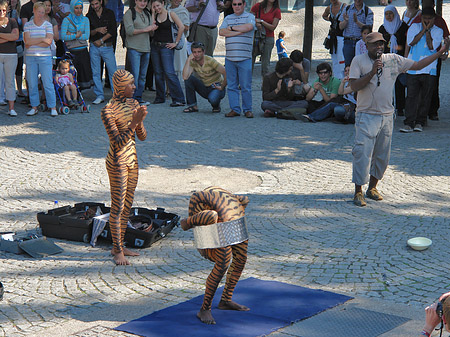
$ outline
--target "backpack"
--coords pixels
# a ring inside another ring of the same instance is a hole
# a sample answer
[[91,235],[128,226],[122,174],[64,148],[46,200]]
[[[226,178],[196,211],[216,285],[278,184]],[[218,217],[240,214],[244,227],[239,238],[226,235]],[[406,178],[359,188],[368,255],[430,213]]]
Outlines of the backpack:
[[[124,24],[124,23],[123,19],[120,24],[120,26],[119,33],[122,40],[122,47],[125,48],[126,48],[126,32]],[[134,22],[136,18],[136,11],[134,6],[131,8],[130,9],[132,13],[132,21]],[[148,9],[146,8],[145,7],[143,11],[149,20],[150,22],[151,18],[151,15]]]

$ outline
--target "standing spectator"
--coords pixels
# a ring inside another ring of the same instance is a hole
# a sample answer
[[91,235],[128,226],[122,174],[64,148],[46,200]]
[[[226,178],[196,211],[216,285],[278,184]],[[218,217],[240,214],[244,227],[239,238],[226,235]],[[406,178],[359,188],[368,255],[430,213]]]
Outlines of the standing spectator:
[[350,65],[352,60],[355,55],[355,46],[357,42],[361,37],[361,27],[364,25],[369,25],[373,26],[373,14],[372,10],[363,3],[363,0],[355,0],[353,5],[347,6],[343,14],[343,21],[339,23],[339,27],[343,30],[344,41],[344,45],[343,52],[345,60],[345,66]]
[[137,0],[134,7],[130,7],[124,15],[124,25],[126,33],[126,37],[127,57],[131,72],[133,74],[136,88],[133,98],[137,100],[141,104],[148,105],[148,102],[145,102],[141,99],[145,84],[145,80],[150,54],[150,38],[149,33],[157,28],[153,23],[152,25],[150,14],[146,7],[147,7],[147,0]]
[[22,20],[23,27],[29,20],[30,20],[33,15],[33,7],[37,0],[31,0],[21,7],[20,12],[20,17]]
[[[278,25],[278,24],[281,19],[281,11],[279,7],[279,0],[263,0],[252,7],[250,12],[255,15],[256,28],[263,31],[265,33],[265,37],[263,47],[261,51],[261,74],[263,78],[269,71],[269,67],[271,57],[271,53],[275,43],[274,35],[274,31]],[[252,68],[255,62],[256,55],[252,54]]]
[[20,17],[20,11],[21,9],[20,0],[10,0],[9,5],[10,9],[8,17],[16,19],[19,29],[19,37],[16,42],[16,48],[18,60],[15,75],[17,91],[17,95],[20,97],[26,97],[22,90],[23,74],[23,54],[24,50],[23,37],[23,28],[22,21]]
[[51,24],[45,20],[45,4],[42,2],[37,2],[33,5],[34,13],[34,18],[26,23],[24,27],[25,57],[27,68],[27,73],[26,71],[30,100],[32,108],[27,114],[29,116],[37,115],[39,102],[38,75],[40,74],[47,102],[47,107],[51,109],[51,116],[57,116],[56,105],[56,100],[52,77],[52,56],[50,46],[53,40],[53,29]]
[[[172,11],[176,14],[183,24],[184,26],[184,36],[181,38],[185,40],[186,35],[189,30],[190,22],[190,17],[189,13],[185,7],[181,6],[181,0],[171,0],[169,9],[168,7],[169,12]],[[187,43],[183,43],[183,48],[174,51],[174,69],[176,73],[179,78],[183,78],[182,74],[184,65],[185,65],[187,58]]]
[[263,100],[261,108],[264,112],[262,117],[276,117],[278,113],[284,110],[294,109],[296,110],[303,109],[305,113],[308,106],[308,102],[305,100],[295,100],[295,89],[297,85],[299,89],[299,95],[307,93],[310,88],[308,84],[303,84],[300,80],[292,78],[293,62],[290,58],[282,58],[277,63],[274,72],[266,75],[263,80],[262,94]]
[[[215,0],[206,0],[206,6],[202,14],[198,23],[196,31],[193,31],[194,36],[191,36],[191,41],[202,42],[205,46],[205,54],[209,56],[213,56],[214,51],[216,44],[218,31],[217,27],[219,19],[220,12],[217,7],[217,4]],[[195,23],[202,10],[199,4],[201,2],[198,0],[187,0],[185,4],[186,9],[191,13],[191,23]]]
[[96,104],[101,104],[104,100],[104,96],[101,73],[101,59],[105,62],[110,78],[110,84],[112,84],[112,76],[117,69],[116,61],[113,46],[113,42],[116,38],[117,33],[117,29],[114,12],[111,10],[103,7],[101,1],[103,0],[90,0],[90,6],[92,10],[88,12],[87,16],[90,23],[90,60],[93,77],[94,87],[94,92],[97,98],[91,103]]
[[18,116],[14,109],[14,104],[16,97],[15,86],[14,82],[15,72],[17,65],[17,56],[16,41],[19,37],[19,29],[16,19],[8,18],[7,14],[8,4],[7,0],[0,0],[0,78],[4,79],[6,91],[6,100],[8,101],[9,109],[9,116]]
[[224,67],[212,57],[205,55],[204,45],[201,43],[193,42],[191,45],[191,50],[192,52],[186,61],[183,71],[183,78],[185,81],[186,95],[188,107],[182,111],[186,113],[197,112],[198,110],[196,95],[196,91],[204,98],[208,100],[212,107],[212,113],[218,113],[221,111],[220,102],[225,96],[227,83],[226,76],[226,72]]
[[245,0],[233,0],[232,5],[234,13],[224,18],[218,34],[225,37],[226,52],[225,67],[227,75],[228,89],[228,98],[231,111],[224,116],[231,117],[239,116],[241,112],[240,97],[240,90],[242,95],[242,110],[247,118],[253,118],[252,107],[252,92],[251,88],[252,80],[252,60],[253,38],[255,27],[255,16],[245,11]]
[[372,26],[367,25],[363,25],[361,28],[361,39],[356,43],[355,50],[355,56],[363,54],[367,52],[366,41],[366,36],[372,32]]
[[412,24],[414,20],[421,12],[419,9],[419,0],[406,0],[405,2],[407,9],[403,12],[402,19],[408,26],[408,28]]
[[366,192],[367,197],[374,200],[382,200],[383,198],[376,188],[378,182],[383,176],[389,161],[392,136],[394,107],[392,105],[392,92],[397,75],[408,70],[418,70],[424,68],[443,54],[448,48],[448,43],[440,49],[438,53],[433,54],[417,62],[402,57],[396,54],[383,54],[385,41],[381,33],[373,32],[367,36],[367,45],[368,53],[356,56],[352,62],[350,70],[350,83],[352,90],[357,91],[357,111],[355,125],[355,144],[352,151],[353,157],[353,176],[352,180],[355,185],[354,204],[358,206],[367,206],[362,190],[362,186],[369,182],[369,186]]
[[[164,8],[164,0],[152,0],[152,13],[157,29],[154,31],[151,46],[151,56],[155,75],[156,89],[156,96],[154,104],[165,103],[165,79],[167,79],[170,95],[172,99],[171,107],[181,106],[185,105],[185,98],[178,78],[175,72],[174,65],[174,52],[176,47],[184,36],[184,25],[178,17],[173,11],[169,12]],[[172,35],[172,22],[178,27],[178,34],[175,39]]]
[[54,9],[55,19],[57,20],[58,24],[59,30],[61,30],[63,20],[71,13],[70,6],[70,4],[71,0],[54,0]]
[[[123,0],[106,0],[102,3],[104,3],[104,7],[113,11],[115,15],[115,20],[118,28],[120,24],[123,20],[124,10],[124,5],[122,1]],[[110,78],[107,68],[106,67],[105,74],[105,87],[106,87],[110,88],[111,86],[109,78]],[[117,32],[112,42],[113,44],[113,50],[115,54],[117,42]],[[101,62],[101,76],[102,76],[104,61],[103,63],[103,59]]]
[[51,23],[53,28],[53,41],[51,47],[52,52],[52,56],[56,56],[56,44],[58,40],[59,42],[59,31],[57,22],[53,15],[52,6],[52,1],[50,0],[45,0],[44,3],[46,6],[45,16],[45,20]]
[[77,71],[77,80],[80,90],[91,88],[93,82],[92,79],[92,73],[89,54],[87,47],[88,45],[87,41],[90,35],[90,26],[89,19],[83,15],[83,0],[71,0],[70,6],[71,12],[63,21],[61,28],[61,37],[68,49],[73,55],[73,64]]
[[344,41],[343,32],[339,25],[343,19],[342,14],[346,7],[346,4],[342,3],[338,0],[330,0],[330,6],[326,8],[322,16],[324,20],[329,21],[331,24],[328,36],[329,42],[328,48],[331,55],[332,62],[333,66],[333,72],[336,77],[340,79],[344,77],[344,71],[345,61],[343,51]]
[[[405,22],[401,20],[396,8],[389,4],[384,11],[385,15],[384,22],[378,30],[382,34],[384,39],[388,42],[385,47],[385,53],[394,53],[405,57],[406,35],[409,27]],[[406,88],[402,82],[402,78],[407,76],[404,74],[400,74],[395,83],[395,104],[397,115],[402,116],[404,115],[405,101],[405,92]]]
[[276,42],[276,45],[278,57],[279,61],[282,57],[287,58],[288,57],[287,50],[284,39],[285,35],[286,35],[284,31],[280,31],[278,35],[278,38]]
[[[402,132],[407,133],[415,131],[422,132],[423,128],[426,124],[428,111],[430,107],[433,92],[437,79],[437,60],[421,70],[412,71],[408,71],[407,80],[408,89],[406,101],[404,127],[399,130]],[[413,23],[408,30],[407,39],[410,50],[408,58],[415,61],[422,59],[427,56],[435,54],[437,49],[440,45],[443,37],[443,30],[434,24],[436,14],[433,8],[427,7],[423,9],[421,17],[421,23]]]

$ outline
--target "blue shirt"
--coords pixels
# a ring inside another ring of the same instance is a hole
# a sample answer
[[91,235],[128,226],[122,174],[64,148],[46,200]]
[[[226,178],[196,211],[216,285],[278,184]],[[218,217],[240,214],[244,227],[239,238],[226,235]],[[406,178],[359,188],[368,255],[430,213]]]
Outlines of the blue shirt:
[[362,8],[359,11],[356,9],[354,3],[346,9],[341,14],[347,13],[349,18],[348,23],[346,27],[343,32],[343,36],[349,38],[361,38],[361,29],[354,20],[353,15],[355,13],[357,13],[357,17],[358,21],[366,25],[373,25],[374,20],[373,19],[374,14],[371,9],[367,7],[367,18],[365,14],[366,9],[366,5],[364,3]]
[[124,5],[122,1],[123,0],[108,0],[105,6],[105,8],[107,8],[113,11],[115,15],[116,22],[119,23],[123,20],[124,10]]

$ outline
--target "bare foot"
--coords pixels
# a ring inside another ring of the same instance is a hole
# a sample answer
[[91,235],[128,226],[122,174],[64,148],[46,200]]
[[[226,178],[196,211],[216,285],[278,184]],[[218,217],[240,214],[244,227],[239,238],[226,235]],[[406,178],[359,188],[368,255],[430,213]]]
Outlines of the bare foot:
[[126,248],[123,248],[124,255],[127,256],[139,256],[140,254],[136,252],[130,250]]
[[123,252],[119,252],[121,253],[114,254],[114,260],[116,264],[117,265],[130,265],[130,263],[125,257]]
[[251,309],[249,308],[232,301],[225,301],[221,300],[218,305],[218,308],[222,310],[231,310],[244,311],[248,311]]
[[197,317],[204,323],[207,324],[216,324],[216,323],[212,315],[211,310],[201,310],[197,313]]

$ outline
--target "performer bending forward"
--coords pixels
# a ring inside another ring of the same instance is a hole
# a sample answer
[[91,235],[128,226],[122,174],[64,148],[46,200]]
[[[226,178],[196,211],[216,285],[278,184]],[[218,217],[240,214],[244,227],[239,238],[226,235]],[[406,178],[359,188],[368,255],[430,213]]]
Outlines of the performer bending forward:
[[[207,279],[203,304],[197,316],[202,322],[209,324],[216,324],[211,312],[211,305],[214,295],[221,280],[228,268],[225,285],[218,308],[224,310],[248,311],[250,309],[231,300],[236,285],[246,264],[247,257],[248,237],[245,222],[245,208],[249,202],[248,197],[235,195],[219,187],[210,187],[202,191],[194,193],[191,197],[189,205],[189,218],[181,220],[181,226],[184,231],[194,227],[197,247],[210,244],[213,240],[209,240],[208,234],[199,233],[204,228],[209,233],[208,229],[198,226],[211,226],[215,224],[226,227],[226,231],[234,231],[233,239],[239,238],[230,245],[214,248],[198,249],[203,257],[215,263],[214,267]],[[245,232],[244,236],[238,237],[237,233]]]
[[132,98],[135,90],[134,77],[127,71],[121,69],[116,71],[113,76],[114,93],[112,98],[102,110],[101,117],[110,140],[110,146],[106,161],[106,168],[109,176],[111,195],[111,207],[109,220],[113,243],[112,254],[117,265],[130,265],[129,261],[124,256],[138,256],[139,254],[124,247],[124,238],[131,208],[138,179],[138,165],[135,144],[135,132],[139,140],[144,141],[147,135],[143,122],[148,112],[146,106],[139,106],[138,101]]

